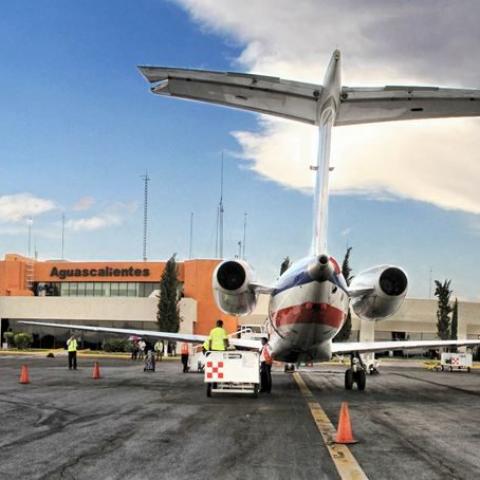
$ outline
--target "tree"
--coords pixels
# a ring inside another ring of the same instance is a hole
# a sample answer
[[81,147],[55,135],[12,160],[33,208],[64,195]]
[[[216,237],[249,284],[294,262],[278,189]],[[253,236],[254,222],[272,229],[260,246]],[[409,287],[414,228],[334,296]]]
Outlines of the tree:
[[23,350],[29,348],[33,342],[32,334],[21,332],[20,333],[16,333],[14,336],[14,341],[15,345],[18,349]]
[[290,259],[287,255],[283,261],[280,268],[280,276],[289,268],[291,264]]
[[450,313],[452,312],[452,308],[450,305],[450,296],[452,292],[450,289],[451,280],[446,280],[442,283],[435,279],[435,296],[438,297],[438,306],[436,315],[437,317],[437,333],[439,338],[443,340],[448,340],[450,337]]
[[452,311],[452,314],[450,338],[453,340],[457,340],[458,336],[458,300],[456,297],[455,300]]
[[157,319],[160,331],[177,333],[179,329],[180,317],[178,304],[179,298],[179,283],[177,273],[177,267],[175,258],[176,254],[174,254],[167,262],[160,281],[160,296],[158,304]]
[[[350,338],[352,326],[351,313],[350,307],[348,307],[348,312],[344,324],[340,330],[334,338],[334,340],[339,342],[346,341]],[[342,273],[348,286],[353,278],[351,274],[352,270],[349,263],[352,247],[348,247],[342,264]]]

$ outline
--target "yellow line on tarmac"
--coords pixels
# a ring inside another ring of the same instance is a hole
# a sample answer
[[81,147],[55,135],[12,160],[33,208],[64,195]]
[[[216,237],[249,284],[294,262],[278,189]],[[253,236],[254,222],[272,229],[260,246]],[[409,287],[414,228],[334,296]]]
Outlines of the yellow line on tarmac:
[[368,478],[347,446],[334,443],[335,429],[325,412],[320,405],[315,399],[312,393],[299,373],[295,372],[293,376],[302,394],[305,398],[308,404],[311,413],[318,429],[323,439],[329,453],[334,463],[339,475],[342,480],[368,480]]

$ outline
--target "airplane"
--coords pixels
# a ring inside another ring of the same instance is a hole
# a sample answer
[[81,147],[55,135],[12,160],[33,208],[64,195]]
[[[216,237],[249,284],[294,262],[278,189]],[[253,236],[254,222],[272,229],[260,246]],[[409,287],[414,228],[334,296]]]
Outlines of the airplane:
[[[269,313],[267,323],[270,350],[274,360],[290,363],[305,361],[328,361],[336,354],[350,354],[350,365],[345,374],[345,388],[351,390],[356,383],[358,390],[365,390],[367,369],[361,360],[361,354],[391,350],[480,345],[480,340],[384,341],[372,342],[332,342],[343,325],[350,305],[360,318],[375,321],[390,317],[400,308],[407,293],[408,279],[404,269],[394,265],[379,265],[358,273],[348,287],[336,259],[328,254],[327,233],[331,131],[337,126],[391,121],[449,117],[480,116],[480,90],[470,90],[412,86],[387,86],[380,88],[362,88],[341,86],[341,53],[336,49],[331,57],[322,86],[262,75],[148,66],[137,67],[151,85],[153,94],[218,104],[306,123],[318,127],[318,149],[315,173],[313,236],[310,254],[292,265],[273,285],[263,285],[256,282],[253,268],[243,259],[223,259],[213,273],[212,286],[218,307],[227,314],[247,315],[254,309],[259,294],[270,294]],[[123,334],[197,343],[203,343],[207,337],[200,335],[37,322],[21,322],[41,326],[97,332]],[[232,339],[231,344],[239,348],[260,349],[260,340]]]

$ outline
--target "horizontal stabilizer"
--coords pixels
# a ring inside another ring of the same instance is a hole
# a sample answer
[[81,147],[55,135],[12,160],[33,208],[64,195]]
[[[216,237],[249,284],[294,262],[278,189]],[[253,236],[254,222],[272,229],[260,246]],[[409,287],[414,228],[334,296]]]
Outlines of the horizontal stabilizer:
[[[280,78],[261,75],[161,67],[140,66],[139,70],[152,86],[151,91],[156,94],[206,102],[273,115],[314,125],[318,125],[317,114],[318,103],[322,96],[323,89],[321,85],[285,80]],[[336,126],[392,121],[454,117],[480,116],[480,90],[456,89],[416,86],[387,86],[378,88],[342,87],[340,97],[340,104],[335,121]]]
[[467,90],[430,87],[397,87],[388,86],[381,88],[354,88],[344,87],[342,91],[340,108],[336,120],[336,125],[348,125],[401,120],[410,120],[452,117],[480,116],[480,90]]
[[322,89],[319,85],[283,80],[279,78],[252,74],[248,74],[154,67],[140,66],[139,70],[152,86],[151,91],[157,94],[218,104],[278,116],[311,124],[315,124],[316,118],[316,103]]

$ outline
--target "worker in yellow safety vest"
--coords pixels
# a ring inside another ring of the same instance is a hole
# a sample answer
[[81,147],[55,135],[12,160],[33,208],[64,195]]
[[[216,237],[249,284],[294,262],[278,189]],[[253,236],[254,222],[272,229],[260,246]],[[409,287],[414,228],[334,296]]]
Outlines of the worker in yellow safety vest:
[[205,354],[209,349],[209,338],[207,338],[203,344],[202,347],[202,353]]
[[211,330],[208,338],[209,344],[208,350],[213,351],[223,351],[227,349],[229,345],[227,333],[223,327],[223,320],[217,320],[216,327]]
[[74,335],[71,335],[67,342],[68,358],[68,362],[69,370],[73,369],[77,371],[77,350],[78,346],[76,338]]

